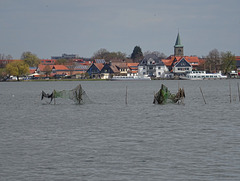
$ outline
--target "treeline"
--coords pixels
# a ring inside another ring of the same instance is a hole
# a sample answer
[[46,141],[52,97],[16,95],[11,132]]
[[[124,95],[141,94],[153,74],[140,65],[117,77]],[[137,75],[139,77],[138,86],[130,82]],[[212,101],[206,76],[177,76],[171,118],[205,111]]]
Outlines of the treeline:
[[209,54],[203,59],[205,59],[205,63],[202,66],[203,69],[209,72],[217,72],[221,71],[225,74],[229,73],[231,70],[235,70],[237,69],[236,64],[236,56],[229,51],[225,52],[220,52],[216,49],[214,49],[209,52]]
[[[216,49],[212,49],[207,56],[202,58],[206,61],[198,68],[210,72],[216,72],[221,71],[225,74],[229,73],[232,70],[236,70],[236,62],[235,55],[229,51],[225,52],[220,52]],[[23,52],[21,56],[21,61],[15,61],[7,64],[6,67],[0,68],[0,79],[8,75],[14,75],[18,77],[24,75],[26,75],[29,71],[29,67],[36,67],[40,64],[40,60],[37,55],[32,53],[28,51],[29,52]],[[140,62],[146,54],[154,54],[162,59],[167,57],[165,54],[157,51],[148,51],[143,54],[140,46],[135,46],[131,55],[127,56],[126,53],[119,52],[110,52],[106,49],[102,48],[95,52],[91,58],[92,60],[97,59],[103,59],[107,62],[114,60],[123,60],[132,59],[133,62]],[[73,60],[69,59],[60,59],[56,61],[56,64],[69,65],[73,64]],[[10,55],[5,56],[4,54],[0,54],[0,60],[12,60],[12,56]]]

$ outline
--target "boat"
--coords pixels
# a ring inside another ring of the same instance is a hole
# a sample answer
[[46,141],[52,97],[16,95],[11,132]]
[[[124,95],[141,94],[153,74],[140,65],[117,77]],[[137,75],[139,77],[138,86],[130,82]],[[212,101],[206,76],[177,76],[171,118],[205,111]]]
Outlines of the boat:
[[186,76],[180,76],[179,78],[183,80],[203,80],[218,79],[225,79],[228,77],[226,76],[221,74],[221,72],[217,73],[206,73],[206,71],[191,71],[187,73]]
[[151,78],[146,76],[114,76],[110,79],[116,81],[123,81],[138,80],[151,80]]

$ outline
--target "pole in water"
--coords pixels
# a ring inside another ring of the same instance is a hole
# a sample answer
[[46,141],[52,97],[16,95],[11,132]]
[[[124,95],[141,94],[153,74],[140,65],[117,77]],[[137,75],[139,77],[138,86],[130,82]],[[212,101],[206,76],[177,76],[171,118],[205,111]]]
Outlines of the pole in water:
[[231,104],[232,100],[231,89],[231,85],[229,80],[229,90],[230,102]]
[[237,83],[238,85],[238,91],[239,101],[240,103],[240,94],[239,83]]
[[54,106],[56,104],[55,97],[55,89],[53,92],[54,102]]
[[200,89],[200,91],[202,95],[204,102],[206,105],[206,101],[203,94],[201,87],[199,87]]
[[126,89],[125,102],[126,106],[128,101],[127,98],[127,87],[126,85]]

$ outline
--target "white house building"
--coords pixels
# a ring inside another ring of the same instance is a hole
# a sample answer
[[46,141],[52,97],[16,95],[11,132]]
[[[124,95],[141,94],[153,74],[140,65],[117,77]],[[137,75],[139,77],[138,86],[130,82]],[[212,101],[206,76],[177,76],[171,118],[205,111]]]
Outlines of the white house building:
[[139,76],[143,76],[146,75],[150,77],[165,78],[167,73],[168,73],[168,69],[165,65],[161,60],[161,59],[154,54],[149,54],[147,55],[146,55],[139,65],[138,68],[138,74]]
[[175,64],[173,68],[173,73],[178,75],[185,74],[190,71],[192,71],[192,66],[184,57],[179,60],[180,61],[175,62]]

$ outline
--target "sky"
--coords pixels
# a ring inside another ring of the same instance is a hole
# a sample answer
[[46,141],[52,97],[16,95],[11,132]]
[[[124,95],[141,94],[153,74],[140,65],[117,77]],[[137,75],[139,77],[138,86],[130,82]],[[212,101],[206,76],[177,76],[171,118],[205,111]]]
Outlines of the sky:
[[42,59],[49,59],[53,56],[60,56],[64,53],[71,54],[77,54],[81,57],[91,58],[94,53],[103,48],[111,52],[119,52],[126,53],[127,56],[131,55],[135,46],[140,46],[143,53],[147,51],[158,51],[168,56],[173,54],[173,48],[179,31],[181,42],[184,47],[184,54],[187,56],[196,55],[200,57],[205,56],[212,50],[216,49],[220,51],[229,51],[236,55],[240,56],[240,0],[0,0],[0,54],[10,55],[15,59],[19,59],[23,52],[29,51],[35,54]]

